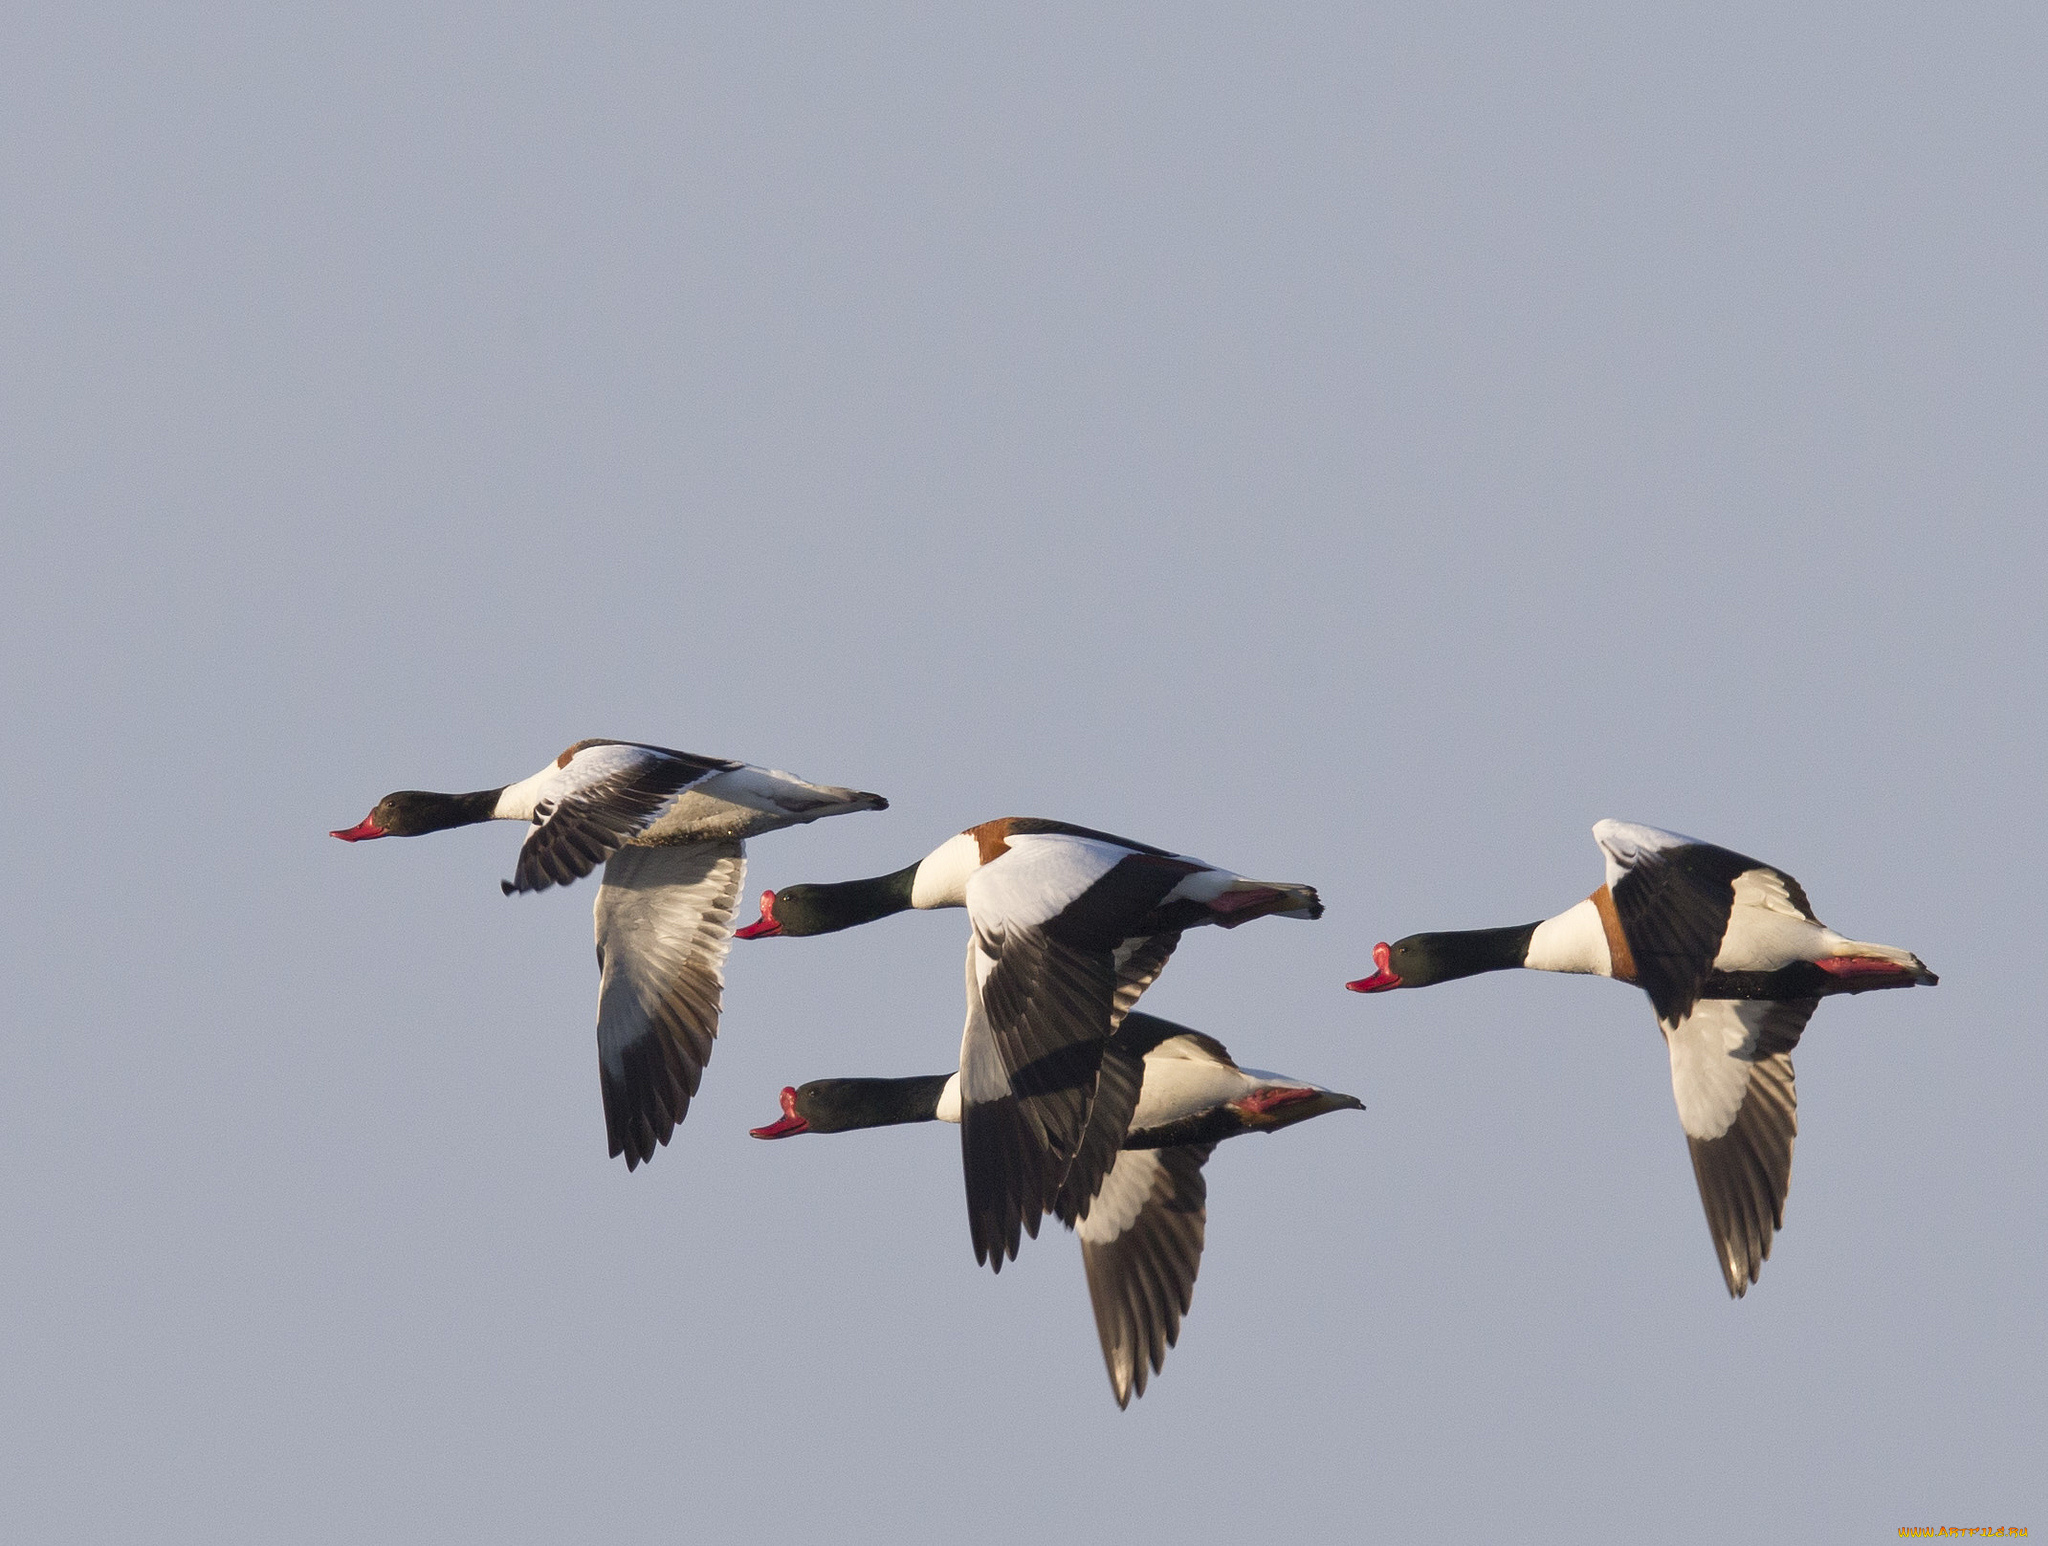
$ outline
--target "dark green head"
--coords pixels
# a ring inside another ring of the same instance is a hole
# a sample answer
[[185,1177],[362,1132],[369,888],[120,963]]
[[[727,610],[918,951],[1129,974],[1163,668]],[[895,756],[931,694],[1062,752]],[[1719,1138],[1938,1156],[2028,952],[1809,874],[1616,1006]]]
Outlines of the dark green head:
[[392,792],[379,801],[364,821],[354,828],[334,831],[330,835],[345,841],[355,842],[387,836],[414,836],[491,819],[501,788],[461,795],[411,790]]
[[843,883],[793,885],[763,893],[759,920],[734,932],[741,939],[815,935],[839,931],[909,908],[918,864],[888,875]]
[[1484,972],[1522,967],[1536,924],[1496,929],[1414,934],[1389,945],[1383,941],[1374,947],[1375,974],[1346,984],[1350,990],[1365,993],[1426,986]]
[[807,1132],[831,1133],[887,1125],[935,1120],[939,1101],[950,1074],[897,1079],[857,1078],[815,1080],[798,1087],[785,1087],[781,1094],[782,1119],[750,1132],[756,1138],[780,1138]]

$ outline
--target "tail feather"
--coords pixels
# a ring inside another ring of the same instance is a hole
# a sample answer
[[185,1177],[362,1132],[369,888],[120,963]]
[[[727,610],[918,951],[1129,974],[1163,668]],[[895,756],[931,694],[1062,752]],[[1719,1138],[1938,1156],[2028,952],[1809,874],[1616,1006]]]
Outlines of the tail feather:
[[1258,917],[1275,916],[1313,920],[1320,918],[1324,909],[1315,887],[1293,883],[1275,883],[1241,879],[1234,883],[1207,904],[1224,927],[1233,927]]
[[806,814],[819,816],[864,811],[881,811],[889,808],[889,803],[884,797],[868,792],[828,786],[811,786],[807,792],[810,797],[804,800],[799,807]]
[[1836,956],[1875,958],[1891,962],[1913,973],[1915,985],[1926,986],[1938,985],[1939,980],[1914,953],[1900,948],[1865,942],[1845,941],[1833,951]]
[[846,787],[815,784],[782,771],[748,766],[706,781],[700,787],[709,794],[800,823],[858,811],[878,811],[888,809],[888,801],[879,795]]

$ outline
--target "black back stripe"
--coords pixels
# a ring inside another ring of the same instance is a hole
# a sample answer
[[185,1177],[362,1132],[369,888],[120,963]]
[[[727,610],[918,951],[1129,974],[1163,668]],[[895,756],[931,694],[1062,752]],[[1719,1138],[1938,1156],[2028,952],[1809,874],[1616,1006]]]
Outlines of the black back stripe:
[[1004,822],[1009,834],[1016,835],[1064,835],[1100,841],[1120,846],[1141,854],[1160,857],[1173,857],[1169,851],[1105,832],[1048,818],[1014,817]]
[[1683,1019],[1697,999],[1725,934],[1734,904],[1733,881],[1744,871],[1756,867],[1756,862],[1709,844],[1692,844],[1644,855],[1609,888],[1635,964],[1637,983],[1648,993],[1659,1019],[1674,1024]]
[[1138,854],[1118,862],[1043,926],[1047,934],[1074,949],[1114,951],[1131,938],[1169,932],[1153,925],[1164,898],[1190,875],[1200,873],[1200,866],[1181,860]]

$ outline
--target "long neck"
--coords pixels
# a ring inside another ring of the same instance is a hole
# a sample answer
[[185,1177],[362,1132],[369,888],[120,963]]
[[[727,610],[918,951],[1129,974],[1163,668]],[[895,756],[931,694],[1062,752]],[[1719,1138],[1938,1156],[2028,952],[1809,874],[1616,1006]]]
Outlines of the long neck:
[[1531,939],[1538,925],[1533,924],[1491,929],[1434,933],[1419,938],[1426,942],[1429,965],[1428,983],[1441,982],[1492,971],[1523,967]]
[[495,788],[463,794],[435,794],[424,797],[426,801],[412,818],[417,835],[492,820],[503,788]]
[[858,1078],[818,1081],[811,1089],[806,1104],[812,1108],[811,1125],[814,1131],[831,1132],[936,1120],[940,1097],[951,1076],[944,1074],[903,1078]]
[[[800,919],[788,919],[789,924],[800,923],[800,933],[809,934],[832,932],[859,925],[911,908],[912,888],[918,868],[915,864],[888,875],[838,883],[813,884],[804,889]],[[799,928],[789,927],[787,932],[798,933]]]

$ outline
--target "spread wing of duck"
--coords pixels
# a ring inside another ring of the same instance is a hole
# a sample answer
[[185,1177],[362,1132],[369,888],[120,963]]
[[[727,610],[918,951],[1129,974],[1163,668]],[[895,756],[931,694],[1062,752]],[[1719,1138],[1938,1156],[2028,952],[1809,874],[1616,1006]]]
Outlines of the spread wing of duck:
[[1118,1406],[1144,1394],[1149,1374],[1159,1372],[1190,1307],[1203,1252],[1206,1223],[1206,1185],[1203,1168],[1216,1146],[1209,1143],[1122,1151],[1077,1230],[1098,1336]]
[[1163,967],[1179,934],[1128,934],[1132,921],[1149,917],[1189,877],[1207,869],[1194,861],[1063,835],[1055,842],[1016,837],[1001,866],[984,866],[967,885],[973,933],[967,964],[969,1015],[962,1048],[963,1156],[971,1229],[978,1259],[999,1270],[1047,1210],[1077,1217],[1085,1212],[1120,1148],[1142,1080],[1142,1067],[1113,1060],[1105,1082],[1104,1046],[1129,1007]]
[[593,912],[601,979],[597,1021],[602,1096],[611,1156],[624,1156],[630,1167],[649,1160],[684,1119],[710,1056],[719,1021],[724,960],[744,875],[742,844],[733,842],[621,848],[608,862]]
[[584,740],[569,748],[553,767],[505,790],[501,806],[522,805],[533,826],[520,850],[513,879],[501,885],[506,894],[543,890],[584,877],[655,822],[685,788],[718,774],[740,771],[743,764],[634,743]]
[[1807,1000],[1700,1000],[1677,1024],[1665,1025],[1675,1099],[1716,1251],[1730,1294],[1739,1297],[1756,1281],[1783,1220],[1797,1129],[1796,1094],[1791,1054],[1819,1001]]

